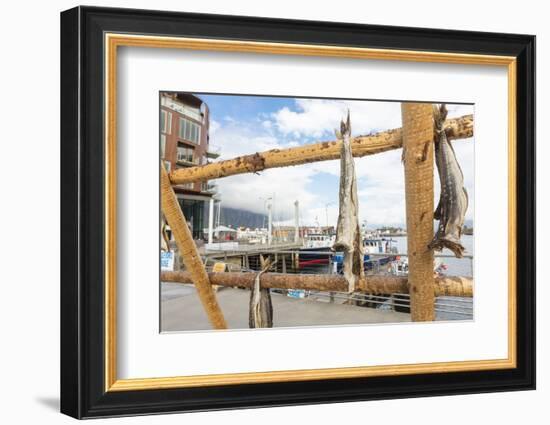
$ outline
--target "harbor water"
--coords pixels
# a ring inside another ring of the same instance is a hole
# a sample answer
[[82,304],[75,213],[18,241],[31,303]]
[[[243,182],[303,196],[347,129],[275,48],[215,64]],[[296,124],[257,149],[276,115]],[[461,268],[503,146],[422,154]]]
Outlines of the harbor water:
[[[473,277],[473,258],[457,258],[453,257],[445,257],[439,259],[448,267],[444,274],[455,276]],[[465,248],[464,254],[469,256],[473,255],[474,241],[474,235],[463,235],[461,240]],[[399,253],[407,253],[407,236],[399,236],[391,238],[397,242],[397,248]],[[449,249],[445,249],[440,252],[435,252],[436,257],[438,254],[447,255],[454,255]]]

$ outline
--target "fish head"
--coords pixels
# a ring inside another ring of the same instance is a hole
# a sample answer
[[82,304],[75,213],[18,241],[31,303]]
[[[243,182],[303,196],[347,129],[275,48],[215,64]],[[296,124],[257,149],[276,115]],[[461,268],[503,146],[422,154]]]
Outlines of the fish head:
[[350,137],[351,135],[350,110],[348,109],[346,121],[342,120],[341,119],[340,128],[340,133],[341,137],[339,138],[347,137],[345,136]]
[[445,104],[439,104],[441,105],[434,104],[433,107],[434,127],[437,132],[441,132],[444,128],[444,123],[446,119],[448,112],[448,111]]

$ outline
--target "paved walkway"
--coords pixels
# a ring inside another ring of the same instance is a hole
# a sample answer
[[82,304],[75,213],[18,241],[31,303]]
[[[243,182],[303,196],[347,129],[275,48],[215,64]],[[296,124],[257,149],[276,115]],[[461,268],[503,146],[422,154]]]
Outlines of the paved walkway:
[[[410,322],[410,314],[339,304],[332,304],[306,299],[296,299],[272,292],[272,298],[274,313],[274,327],[319,326],[355,324]],[[194,288],[189,285],[164,282],[161,286],[161,325],[162,331],[184,331],[212,329]],[[217,297],[230,329],[248,329],[248,311],[250,291],[230,288],[224,288],[217,292]]]

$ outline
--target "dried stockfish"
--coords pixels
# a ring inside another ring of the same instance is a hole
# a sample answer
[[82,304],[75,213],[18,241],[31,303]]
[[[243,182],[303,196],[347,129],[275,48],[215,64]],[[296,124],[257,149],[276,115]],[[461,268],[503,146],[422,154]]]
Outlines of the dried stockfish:
[[163,251],[167,252],[170,250],[169,245],[169,238],[167,232],[167,228],[165,219],[163,215],[162,214],[160,222],[161,246],[160,248],[162,252]]
[[463,257],[464,247],[460,240],[464,223],[464,219],[468,206],[468,196],[464,184],[464,177],[453,148],[446,135],[444,124],[447,114],[446,107],[443,103],[440,107],[434,106],[434,126],[436,134],[435,147],[435,160],[438,170],[441,187],[441,191],[439,203],[434,214],[434,219],[439,220],[438,229],[429,247],[439,251],[446,247],[453,252],[455,256],[459,258]]
[[256,275],[251,291],[249,307],[249,328],[273,328],[273,310],[271,297],[269,288],[261,288],[260,281],[262,274],[269,270],[271,263],[269,260],[264,263],[263,256],[260,256],[262,270]]
[[336,240],[333,248],[335,251],[340,250],[344,251],[343,268],[343,273],[345,278],[348,283],[348,292],[353,292],[358,278],[364,277],[363,260],[363,253],[361,235],[358,216],[358,204],[357,187],[354,162],[351,146],[351,133],[350,116],[348,111],[346,122],[341,121],[340,128],[340,132],[336,131],[336,137],[342,141],[340,160],[341,173],[340,178],[339,201],[339,214],[337,228]]

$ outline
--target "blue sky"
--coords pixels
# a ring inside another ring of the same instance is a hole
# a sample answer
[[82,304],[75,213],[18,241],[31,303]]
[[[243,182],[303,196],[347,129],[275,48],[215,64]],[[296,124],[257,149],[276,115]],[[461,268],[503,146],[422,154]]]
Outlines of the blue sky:
[[[400,102],[358,101],[251,96],[198,94],[210,107],[210,143],[221,150],[220,159],[228,159],[241,155],[277,148],[282,148],[335,139],[334,132],[349,108],[351,114],[352,136],[367,134],[401,126]],[[265,199],[273,197],[274,220],[282,224],[292,224],[294,200],[300,200],[300,220],[303,225],[327,224],[336,225],[338,211],[339,160],[333,160],[276,169],[270,169],[258,174],[249,174],[234,176],[218,180],[223,205],[258,212],[265,212]],[[384,225],[405,225],[404,185],[403,168],[400,160],[401,150],[355,159],[360,207],[360,221],[367,221],[369,227]],[[473,162],[474,144],[470,141],[456,141],[454,147],[465,176],[465,184],[471,199],[467,219],[473,218]],[[473,105],[448,105],[450,117],[473,113]],[[439,195],[439,180],[435,177],[436,203]]]
[[222,95],[199,95],[202,100],[206,102],[211,110],[212,118],[218,122],[222,122],[226,118],[237,119],[244,122],[255,122],[259,116],[259,112],[268,115],[276,112],[284,107],[293,107],[294,103],[292,98],[263,97],[259,96],[244,96]]

